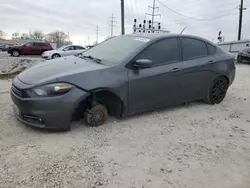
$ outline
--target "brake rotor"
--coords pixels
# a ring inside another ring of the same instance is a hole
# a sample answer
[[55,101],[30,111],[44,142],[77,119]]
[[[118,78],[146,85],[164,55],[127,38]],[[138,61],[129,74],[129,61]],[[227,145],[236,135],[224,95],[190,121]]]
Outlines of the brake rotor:
[[93,127],[102,125],[107,121],[108,117],[108,112],[105,106],[100,104],[98,104],[92,107],[92,108],[87,110],[85,113],[85,121],[86,121],[88,125],[93,126]]

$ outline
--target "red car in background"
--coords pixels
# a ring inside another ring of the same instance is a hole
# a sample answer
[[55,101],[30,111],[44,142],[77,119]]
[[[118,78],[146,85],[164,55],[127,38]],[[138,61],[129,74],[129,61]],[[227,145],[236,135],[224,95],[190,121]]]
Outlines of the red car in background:
[[15,46],[9,47],[8,52],[10,54],[15,57],[18,57],[20,55],[40,55],[44,52],[49,50],[53,50],[52,46],[48,43],[44,42],[28,42],[24,44],[19,46]]

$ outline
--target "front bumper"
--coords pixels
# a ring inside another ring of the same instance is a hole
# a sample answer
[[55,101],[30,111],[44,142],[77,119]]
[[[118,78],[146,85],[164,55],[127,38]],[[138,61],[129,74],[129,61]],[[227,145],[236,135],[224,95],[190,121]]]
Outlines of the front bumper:
[[12,54],[12,50],[10,48],[6,51],[10,54]]
[[75,87],[67,93],[63,95],[55,97],[31,98],[23,98],[17,95],[15,91],[11,89],[11,97],[14,104],[14,113],[19,121],[28,125],[40,128],[53,129],[58,129],[69,130],[72,119],[72,116],[79,103],[86,98],[90,94],[86,92]]
[[51,56],[47,54],[44,54],[44,52],[41,56],[42,59],[49,60],[51,59]]

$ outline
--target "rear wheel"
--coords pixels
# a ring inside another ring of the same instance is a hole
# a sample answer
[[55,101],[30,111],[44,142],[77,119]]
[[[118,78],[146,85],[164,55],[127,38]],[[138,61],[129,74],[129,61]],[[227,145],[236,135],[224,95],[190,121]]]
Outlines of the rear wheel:
[[215,79],[212,84],[207,95],[207,97],[205,101],[206,102],[210,104],[218,104],[222,102],[226,95],[228,88],[228,82],[226,78],[227,77],[222,76]]
[[18,57],[20,54],[18,50],[14,50],[13,49],[12,54],[14,57]]
[[105,106],[101,104],[96,104],[91,108],[86,110],[85,115],[84,113],[85,119],[85,120],[87,123],[89,125],[93,127],[94,127],[102,125],[107,121],[108,117],[108,112]]

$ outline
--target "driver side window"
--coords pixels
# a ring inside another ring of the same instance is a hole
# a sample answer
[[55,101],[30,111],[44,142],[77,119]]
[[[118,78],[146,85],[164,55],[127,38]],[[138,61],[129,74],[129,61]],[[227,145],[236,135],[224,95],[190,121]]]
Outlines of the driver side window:
[[64,47],[64,51],[70,51],[74,50],[74,46],[69,46],[65,48]]
[[171,38],[167,39],[163,39],[152,44],[139,54],[137,58],[135,59],[148,59],[152,61],[153,62],[153,66],[156,66],[166,64],[175,63],[181,61],[180,52],[178,41],[178,39],[176,38]]
[[33,46],[33,42],[28,42],[30,43],[26,43],[24,46],[28,47]]

